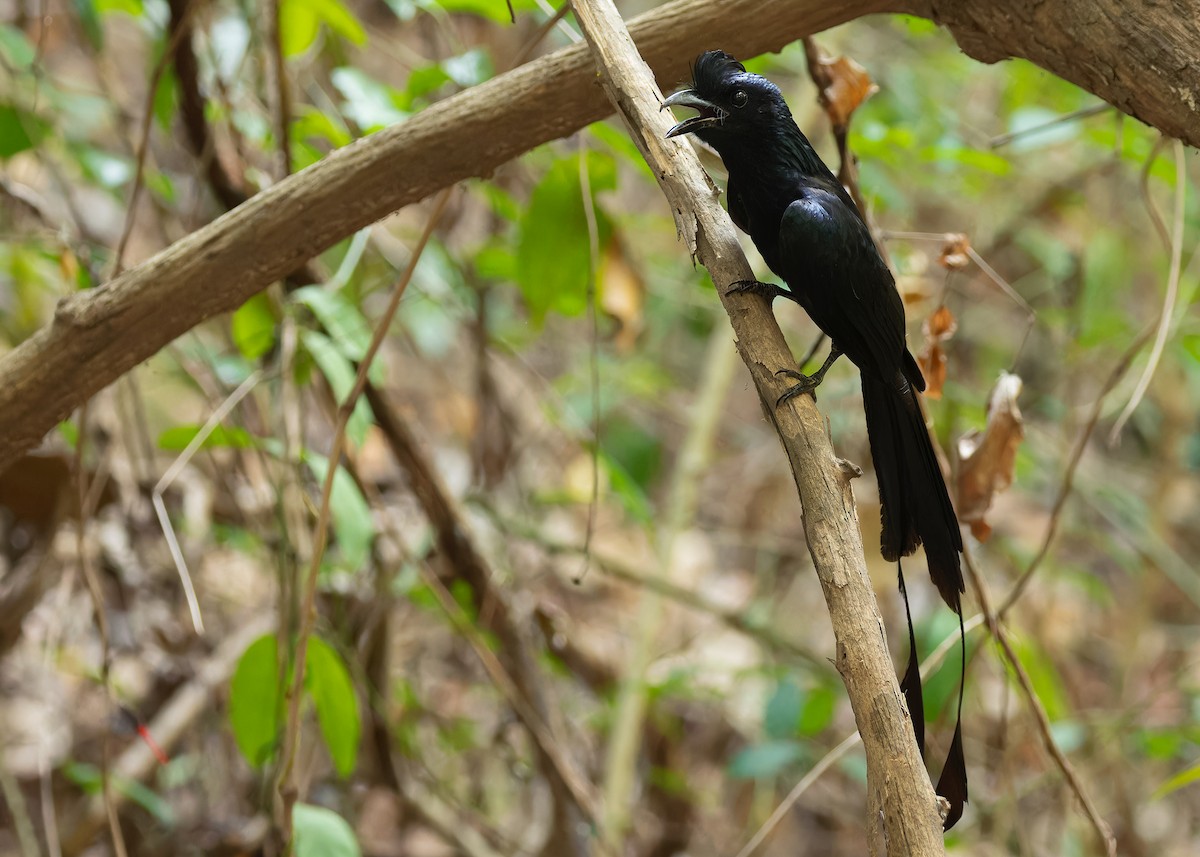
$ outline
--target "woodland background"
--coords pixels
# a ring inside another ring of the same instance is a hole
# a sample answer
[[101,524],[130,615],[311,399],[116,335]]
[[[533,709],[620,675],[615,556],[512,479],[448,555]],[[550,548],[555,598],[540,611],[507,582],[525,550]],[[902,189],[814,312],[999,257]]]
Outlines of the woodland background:
[[[832,632],[802,532],[793,478],[736,355],[708,274],[687,258],[658,187],[617,119],[539,148],[435,202],[409,207],[313,259],[308,272],[187,334],[104,392],[0,479],[0,854],[278,854],[290,813],[301,855],[737,854],[806,773],[812,776],[758,854],[862,854],[865,763],[832,654]],[[1126,855],[1186,855],[1200,850],[1200,527],[1200,481],[1197,157],[1046,71],[1018,60],[984,67],[924,19],[868,17],[817,36],[819,45],[864,67],[849,135],[863,197],[884,239],[909,312],[911,344],[943,382],[927,406],[963,499],[992,499],[968,477],[1016,478],[973,525],[972,556],[998,607],[1021,580],[1005,619],[1009,639],[1046,722],[1042,727],[1012,667],[977,618],[969,630],[965,736],[973,799],[946,849],[962,854],[1085,855],[1104,849],[1046,742],[1051,741]],[[287,0],[282,4],[0,1],[0,354],[52,319],[57,299],[133,267],[280,176],[577,37],[571,17],[534,3],[484,0]],[[897,659],[903,656],[903,614],[892,568],[878,557],[878,513],[854,370],[842,362],[819,391],[838,453],[867,470],[855,484],[867,553]],[[908,579],[922,652],[950,643],[925,676],[933,760],[951,734],[958,679],[957,629],[913,560]],[[781,85],[800,124],[832,165],[839,155],[800,43],[748,63]],[[408,283],[371,376],[375,398],[355,406],[326,517],[320,499],[338,415],[390,293]],[[988,425],[988,401],[1003,372],[1019,377],[1023,438],[997,429],[972,468],[960,462],[960,438]],[[305,693],[284,694],[309,565],[316,556],[319,619],[308,647]],[[796,354],[806,353],[817,332],[796,307],[777,307]],[[196,598],[191,605],[154,506],[160,496]],[[286,133],[278,132],[280,66],[289,92]],[[162,761],[136,733],[141,723],[161,749]],[[622,3],[627,18],[654,4]]]

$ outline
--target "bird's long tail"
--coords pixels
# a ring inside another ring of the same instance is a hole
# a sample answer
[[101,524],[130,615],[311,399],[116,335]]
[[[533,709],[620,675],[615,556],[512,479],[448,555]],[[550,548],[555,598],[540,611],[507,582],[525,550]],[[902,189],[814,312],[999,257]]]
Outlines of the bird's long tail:
[[964,590],[960,559],[962,540],[956,516],[925,423],[915,389],[898,373],[893,383],[886,383],[864,373],[862,378],[866,425],[880,493],[882,524],[881,553],[886,560],[893,561],[910,554],[923,544],[931,577],[943,600],[958,613],[960,607],[960,595]]
[[[909,635],[909,659],[901,685],[911,715],[918,747],[924,753],[924,710],[916,644],[900,558],[911,554],[923,543],[932,580],[944,601],[959,615],[964,681],[966,652],[962,624],[961,594],[964,590],[960,559],[962,547],[961,534],[916,394],[910,383],[899,374],[892,385],[863,374],[864,407],[871,451],[879,487],[882,523],[881,551],[885,559],[898,562],[899,586],[904,602]],[[966,768],[961,735],[962,687],[961,683],[955,732],[936,791],[951,804],[944,825],[947,830],[959,820],[968,796]]]

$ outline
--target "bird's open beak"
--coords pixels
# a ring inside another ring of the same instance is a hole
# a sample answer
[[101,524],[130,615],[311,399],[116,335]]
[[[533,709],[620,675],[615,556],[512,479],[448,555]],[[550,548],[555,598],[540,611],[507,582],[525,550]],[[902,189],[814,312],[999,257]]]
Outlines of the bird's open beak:
[[664,101],[661,109],[678,106],[683,107],[689,107],[698,110],[700,114],[677,124],[670,129],[665,136],[670,137],[686,134],[699,130],[720,125],[724,119],[724,112],[717,106],[699,96],[693,89],[685,89],[673,94]]

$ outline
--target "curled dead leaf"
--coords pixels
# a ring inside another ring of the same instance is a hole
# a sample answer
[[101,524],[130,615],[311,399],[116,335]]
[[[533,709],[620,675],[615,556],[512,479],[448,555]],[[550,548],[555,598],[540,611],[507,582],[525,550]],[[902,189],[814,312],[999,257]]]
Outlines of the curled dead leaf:
[[925,343],[917,358],[926,382],[925,396],[934,399],[940,399],[947,375],[947,357],[942,344],[953,336],[957,329],[957,321],[948,307],[942,305],[922,323]]
[[997,494],[1007,489],[1013,483],[1016,454],[1024,435],[1023,419],[1016,401],[1023,387],[1020,376],[1003,372],[990,393],[986,424],[983,431],[971,430],[958,439],[957,449],[960,461],[957,483],[957,507],[960,520],[970,524],[974,536],[982,542],[990,536],[991,528],[985,518]]
[[627,353],[632,349],[644,326],[643,312],[645,293],[645,285],[639,273],[629,261],[619,241],[614,238],[605,248],[599,272],[600,294],[600,303],[603,310],[620,324],[614,339],[615,348],[622,353]]
[[810,73],[820,88],[820,100],[835,130],[844,131],[848,126],[851,115],[865,100],[878,91],[878,87],[871,78],[867,70],[853,59],[845,56],[832,57],[824,52],[815,41],[810,38],[805,40]]
[[970,242],[967,235],[962,233],[947,233],[938,260],[939,264],[950,270],[962,270],[970,263]]

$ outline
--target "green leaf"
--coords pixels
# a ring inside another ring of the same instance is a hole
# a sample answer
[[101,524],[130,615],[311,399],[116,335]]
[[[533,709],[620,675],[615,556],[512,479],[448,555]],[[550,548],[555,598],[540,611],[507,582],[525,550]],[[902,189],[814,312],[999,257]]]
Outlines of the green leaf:
[[78,22],[84,34],[94,49],[98,51],[104,47],[103,30],[101,26],[98,11],[92,0],[71,0],[71,5],[75,11]]
[[[305,330],[300,333],[301,342],[318,366],[330,385],[339,404],[344,403],[353,390],[357,371],[340,347],[324,334],[313,330]],[[360,397],[356,403],[347,427],[347,435],[355,445],[361,445],[372,420],[366,400]]]
[[474,48],[460,55],[448,58],[442,61],[441,65],[448,77],[460,86],[465,88],[476,85],[494,76],[494,69],[490,56],[483,48]]
[[[1070,711],[1069,703],[1063,687],[1063,681],[1050,657],[1033,638],[1023,637],[1013,637],[1014,649],[1028,676],[1035,692],[1044,707],[1048,718],[1052,723],[1065,717]],[[1009,673],[1011,680],[1015,682],[1016,678],[1010,666]]]
[[346,115],[365,131],[371,131],[397,123],[407,118],[408,114],[402,107],[402,95],[392,87],[373,78],[361,70],[350,67],[340,67],[331,71],[331,81],[344,98],[343,110]]
[[293,141],[299,142],[314,138],[325,140],[334,147],[341,147],[351,142],[353,138],[347,129],[328,114],[309,105],[303,105],[298,107],[290,129]]
[[[587,222],[582,198],[579,158],[573,155],[556,162],[535,188],[521,222],[517,251],[517,279],[533,322],[540,326],[548,310],[575,317],[585,312],[591,257]],[[615,165],[611,156],[596,152],[588,152],[589,183],[593,193],[615,187]],[[600,248],[606,245],[612,227],[608,218],[598,206],[596,215]]]
[[769,738],[779,740],[791,738],[796,734],[803,701],[803,693],[797,684],[790,678],[785,678],[779,684],[766,706],[764,714],[764,730]]
[[306,688],[314,702],[321,731],[339,775],[346,778],[353,770],[355,765],[361,728],[357,703],[350,675],[340,654],[322,639],[313,636],[309,641],[307,655]]
[[[258,439],[243,428],[235,426],[216,425],[201,443],[201,449],[222,448],[246,449],[255,447]],[[160,449],[171,451],[181,451],[187,447],[199,433],[204,426],[195,424],[173,426],[163,431],[160,435],[157,442]]]
[[33,114],[10,105],[0,104],[0,159],[7,158],[34,147],[48,133],[49,127],[45,122]]
[[276,637],[272,634],[266,634],[250,644],[240,659],[231,681],[229,704],[229,717],[238,749],[251,765],[260,766],[267,762],[275,749],[280,723],[280,703]]
[[292,293],[292,299],[304,304],[320,321],[326,333],[349,360],[357,362],[365,358],[370,344],[371,332],[366,320],[355,305],[349,302],[343,294],[311,284],[298,289]]
[[798,727],[801,734],[809,737],[817,735],[827,728],[832,722],[838,698],[837,692],[831,686],[819,686],[811,690],[806,696],[800,717]]
[[260,292],[252,297],[234,312],[231,321],[231,336],[240,353],[248,360],[256,360],[269,352],[275,346],[277,322],[270,300],[266,293]]
[[[331,498],[331,511],[337,542],[344,563],[350,570],[358,570],[366,565],[375,532],[370,509],[354,481],[340,466],[334,476]],[[323,484],[328,465],[328,459],[307,449],[303,454],[303,458],[317,480]]]
[[361,857],[361,852],[352,828],[345,820],[329,809],[298,802],[293,809],[293,830],[296,857]]
[[760,779],[772,777],[781,772],[786,767],[803,756],[803,748],[795,741],[778,740],[767,742],[746,748],[739,752],[729,766],[729,775],[734,778],[749,779]]
[[1165,781],[1151,796],[1151,800],[1157,800],[1193,783],[1200,781],[1200,761],[1193,766],[1182,771]]
[[[150,813],[163,827],[172,827],[177,819],[170,803],[156,792],[139,782],[119,777],[113,777],[111,781],[116,790]],[[64,776],[88,794],[99,794],[102,784],[102,775],[100,769],[90,763],[68,762],[63,769]]]
[[0,24],[0,56],[13,70],[24,70],[32,67],[36,57],[36,50],[21,30],[6,24]]
[[302,54],[310,48],[315,40],[320,25],[324,24],[328,29],[356,45],[363,45],[366,41],[366,33],[358,19],[338,0],[283,0],[280,12],[281,39],[285,56],[290,57]]
[[[511,20],[507,4],[502,0],[436,0],[431,5],[436,5],[449,12],[471,14],[489,19],[498,23],[510,24]],[[512,5],[514,12],[518,13],[531,10],[537,6],[534,0],[513,0]],[[418,5],[427,5],[423,1]]]

